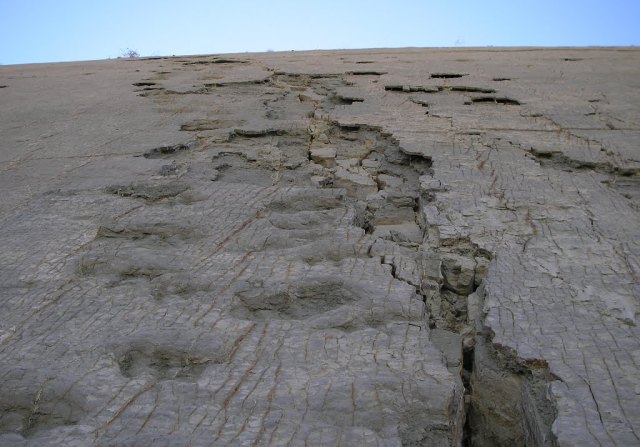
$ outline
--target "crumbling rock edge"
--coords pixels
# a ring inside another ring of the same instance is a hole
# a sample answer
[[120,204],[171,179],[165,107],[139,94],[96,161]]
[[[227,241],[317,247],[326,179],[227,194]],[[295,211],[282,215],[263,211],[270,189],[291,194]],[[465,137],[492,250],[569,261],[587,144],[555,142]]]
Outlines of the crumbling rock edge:
[[[476,334],[473,347],[466,355],[472,357],[466,370],[471,376],[468,380],[471,402],[466,417],[466,429],[470,446],[501,446],[516,445],[539,446],[557,446],[557,440],[552,430],[557,413],[556,403],[551,392],[551,382],[559,380],[550,370],[546,362],[542,359],[520,358],[515,350],[492,341],[495,335],[491,329],[484,326],[483,316],[479,315],[476,321]],[[484,299],[484,290],[481,286],[475,293],[474,306],[481,307]]]

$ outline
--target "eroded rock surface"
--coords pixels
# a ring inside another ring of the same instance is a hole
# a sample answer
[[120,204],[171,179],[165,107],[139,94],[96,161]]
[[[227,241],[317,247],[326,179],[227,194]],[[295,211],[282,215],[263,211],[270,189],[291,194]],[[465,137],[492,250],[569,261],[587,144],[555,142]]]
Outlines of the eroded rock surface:
[[415,50],[256,54],[0,67],[2,185],[0,279],[0,446],[201,446],[218,445],[541,446],[640,445],[640,210],[638,49],[603,50]]

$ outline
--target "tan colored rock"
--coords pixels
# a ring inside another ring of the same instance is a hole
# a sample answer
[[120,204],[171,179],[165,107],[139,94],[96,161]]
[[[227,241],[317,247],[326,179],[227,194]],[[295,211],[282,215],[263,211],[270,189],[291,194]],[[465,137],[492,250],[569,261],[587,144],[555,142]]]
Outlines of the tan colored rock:
[[311,149],[310,154],[311,158],[314,162],[319,164],[327,168],[331,168],[336,166],[336,149],[329,147],[320,147]]
[[476,264],[475,260],[469,258],[464,256],[447,253],[442,255],[442,272],[444,280],[444,287],[458,294],[468,295],[473,292],[475,281],[475,272]]
[[340,167],[338,167],[335,172],[335,178],[333,183],[334,187],[345,188],[349,196],[360,199],[365,199],[370,194],[374,194],[379,190],[376,183],[367,173],[355,173]]
[[416,223],[403,223],[405,224],[385,225],[378,225],[373,234],[374,237],[380,237],[400,243],[407,243],[418,244],[422,242],[422,230]]
[[356,158],[348,158],[346,159],[340,159],[336,160],[337,165],[344,169],[350,170],[352,172],[357,172],[357,170],[352,169],[360,166],[360,160]]
[[379,169],[381,165],[380,161],[368,159],[364,159],[363,161],[362,159],[361,165],[363,168],[375,170]]
[[403,182],[402,178],[397,177],[384,174],[379,174],[377,177],[378,183],[381,189],[385,189],[397,187],[402,186]]

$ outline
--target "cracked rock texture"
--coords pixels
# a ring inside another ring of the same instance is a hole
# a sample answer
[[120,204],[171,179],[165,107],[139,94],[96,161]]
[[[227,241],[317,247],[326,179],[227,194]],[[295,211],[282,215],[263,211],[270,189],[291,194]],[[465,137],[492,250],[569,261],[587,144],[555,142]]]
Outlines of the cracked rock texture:
[[370,445],[385,446],[640,446],[640,51],[633,48],[608,49],[378,50],[184,57],[0,67],[0,183],[3,192],[0,209],[0,446],[298,446]]

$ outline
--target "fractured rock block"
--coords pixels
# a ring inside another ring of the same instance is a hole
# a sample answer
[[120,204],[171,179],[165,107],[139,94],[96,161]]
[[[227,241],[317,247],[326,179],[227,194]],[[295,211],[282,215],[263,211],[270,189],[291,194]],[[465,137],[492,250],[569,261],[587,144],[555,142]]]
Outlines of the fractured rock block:
[[376,193],[378,190],[377,185],[369,175],[360,173],[355,173],[342,168],[338,168],[335,173],[334,187],[345,188],[349,196],[359,199],[364,199],[370,194]]
[[441,283],[442,279],[442,263],[440,259],[437,255],[427,251],[423,251],[421,260],[422,270],[422,274],[425,279]]
[[467,295],[473,292],[475,280],[475,270],[476,264],[475,260],[460,255],[447,253],[442,258],[442,273],[444,280],[444,287],[460,295]]
[[345,169],[349,169],[358,167],[360,164],[360,160],[357,158],[348,158],[346,159],[341,159],[336,161],[336,164],[341,167]]
[[322,148],[315,148],[310,151],[311,160],[327,168],[331,168],[336,166],[336,149],[329,147],[324,147]]
[[381,164],[381,162],[376,160],[368,159],[363,159],[361,163],[362,167],[368,169],[376,170],[380,168]]
[[402,178],[385,174],[380,174],[377,178],[379,185],[381,189],[385,189],[397,187],[401,186],[404,182]]
[[373,234],[374,237],[379,237],[401,243],[409,243],[418,244],[422,242],[423,235],[422,230],[416,223],[406,223],[405,224],[391,225],[381,225],[377,226]]
[[375,225],[387,225],[400,224],[406,222],[413,222],[415,219],[415,214],[412,208],[403,207],[399,208],[389,203],[385,203],[375,210],[373,220]]
[[430,332],[430,341],[441,351],[442,351],[446,359],[447,367],[452,368],[459,368],[462,364],[462,338],[459,334],[449,331],[441,329],[432,329]]
[[476,287],[480,285],[485,276],[489,268],[490,260],[484,257],[479,256],[475,258],[476,264],[475,273],[475,277],[474,282]]

